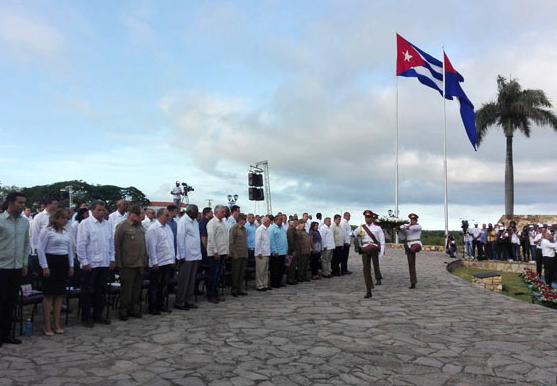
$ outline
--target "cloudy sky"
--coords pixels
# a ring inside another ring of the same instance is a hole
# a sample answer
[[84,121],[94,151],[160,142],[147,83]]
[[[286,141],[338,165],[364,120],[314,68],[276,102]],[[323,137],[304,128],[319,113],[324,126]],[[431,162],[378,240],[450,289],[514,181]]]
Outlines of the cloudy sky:
[[[465,81],[463,87],[476,107],[495,98],[497,74],[517,78],[525,88],[541,88],[557,103],[557,77],[553,76],[557,55],[557,1],[419,1],[326,1],[255,0],[251,1],[63,1],[1,2],[0,7],[0,141],[1,183],[28,186],[78,178],[92,183],[139,187],[153,200],[169,199],[168,192],[176,178],[196,187],[190,199],[203,206],[208,200],[224,202],[228,193],[237,193],[246,212],[256,209],[247,199],[247,173],[250,163],[269,159],[274,211],[336,213],[346,209],[359,214],[367,207],[382,214],[394,208],[395,32],[440,59],[442,45]],[[400,213],[417,212],[428,229],[443,229],[443,106],[441,97],[412,78],[398,79],[400,135]],[[495,127],[476,153],[468,143],[455,102],[447,102],[450,228],[458,228],[461,218],[494,222],[504,210],[504,136]],[[544,214],[557,212],[556,133],[548,128],[534,128],[530,140],[518,134],[514,141],[516,213]]]

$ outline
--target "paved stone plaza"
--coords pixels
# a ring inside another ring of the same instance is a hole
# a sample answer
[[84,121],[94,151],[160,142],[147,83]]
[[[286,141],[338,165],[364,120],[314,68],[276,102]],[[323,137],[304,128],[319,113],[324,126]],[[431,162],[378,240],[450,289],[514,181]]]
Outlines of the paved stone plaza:
[[405,258],[401,251],[389,250],[383,267],[384,284],[374,291],[372,300],[365,300],[360,259],[355,255],[350,259],[353,275],[303,284],[263,293],[251,290],[249,296],[240,298],[227,297],[227,301],[216,306],[201,300],[198,311],[178,311],[162,316],[144,316],[143,320],[113,321],[113,325],[84,329],[73,318],[64,336],[44,337],[37,334],[19,346],[3,346],[0,350],[0,385],[47,384],[132,385],[366,385],[397,384],[433,385],[442,384],[555,384],[557,376],[557,311],[521,302],[476,288],[446,272],[447,259],[439,254],[418,255],[418,290],[409,290]]

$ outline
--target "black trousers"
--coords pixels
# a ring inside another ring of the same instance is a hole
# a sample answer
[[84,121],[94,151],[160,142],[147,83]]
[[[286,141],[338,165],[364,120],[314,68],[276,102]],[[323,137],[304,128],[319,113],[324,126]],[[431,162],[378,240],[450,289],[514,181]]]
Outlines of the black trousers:
[[473,240],[472,243],[472,255],[477,258],[478,257],[480,256],[480,241],[478,240]]
[[530,247],[529,240],[523,240],[522,242],[521,240],[522,255],[523,261],[527,262],[531,260],[530,257]]
[[557,257],[553,257],[543,256],[543,263],[544,275],[545,283],[550,286],[552,282],[556,279],[556,266],[557,268],[556,259]]
[[173,264],[166,264],[168,265],[159,266],[157,270],[151,268],[150,273],[150,281],[148,293],[149,303],[149,312],[159,312],[166,307],[164,301],[168,294],[168,286],[173,270]]
[[341,262],[341,274],[344,274],[348,272],[348,261],[350,249],[350,244],[344,244],[342,257]]
[[82,282],[81,295],[81,312],[82,321],[87,321],[91,319],[97,320],[101,320],[106,301],[106,294],[109,271],[109,267],[100,267],[96,268],[93,268],[89,271],[81,271]]
[[489,241],[485,243],[484,248],[485,255],[488,260],[492,260],[494,256],[493,249],[493,242],[489,242]]
[[14,320],[14,315],[17,302],[19,288],[22,276],[22,269],[0,269],[0,341],[12,335],[11,333]]
[[343,255],[343,251],[344,247],[342,246],[336,246],[334,250],[333,251],[333,256],[331,262],[331,268],[332,274],[337,276],[340,275],[340,266]]
[[321,258],[320,260],[321,253],[319,252],[312,252],[310,256],[310,267],[312,275],[313,276],[315,276],[319,274],[319,270],[321,267]]
[[536,248],[536,254],[535,258],[536,266],[536,273],[539,275],[537,276],[541,276],[542,272],[542,261],[543,261],[541,249],[540,248]]
[[282,278],[284,273],[285,255],[272,255],[269,260],[270,278],[270,283],[271,287],[277,288],[281,286],[282,282]]

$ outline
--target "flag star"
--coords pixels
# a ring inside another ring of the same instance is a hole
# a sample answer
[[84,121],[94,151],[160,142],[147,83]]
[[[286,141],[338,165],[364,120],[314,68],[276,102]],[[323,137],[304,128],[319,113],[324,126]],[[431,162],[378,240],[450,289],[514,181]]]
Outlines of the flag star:
[[404,61],[408,61],[409,62],[412,57],[412,55],[410,55],[408,50],[405,51],[407,52],[403,52],[404,57]]

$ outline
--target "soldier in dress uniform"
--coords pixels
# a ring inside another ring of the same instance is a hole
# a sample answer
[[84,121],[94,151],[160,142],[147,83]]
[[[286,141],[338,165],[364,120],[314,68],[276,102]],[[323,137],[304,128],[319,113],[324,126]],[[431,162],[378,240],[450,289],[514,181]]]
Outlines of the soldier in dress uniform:
[[404,241],[404,247],[408,262],[410,279],[410,289],[414,289],[417,283],[415,262],[416,260],[416,253],[422,250],[421,235],[421,227],[418,223],[419,216],[414,213],[410,213],[408,216],[410,220],[410,224],[401,226],[399,234]]
[[371,291],[374,286],[371,274],[371,265],[373,262],[373,268],[378,286],[381,284],[382,277],[379,264],[379,259],[384,255],[385,247],[385,239],[383,231],[380,226],[375,225],[374,222],[379,216],[370,210],[365,210],[363,214],[365,218],[365,224],[361,225],[355,230],[357,250],[362,256],[364,278],[366,286],[366,293],[365,298],[372,298],[372,293]]

